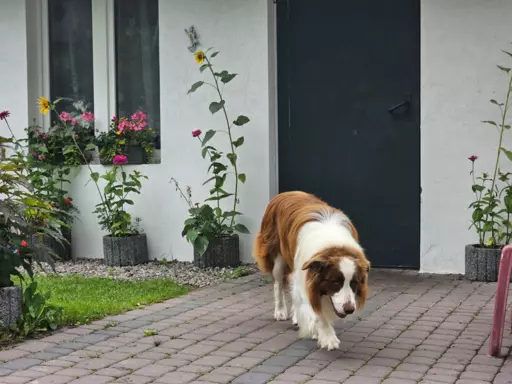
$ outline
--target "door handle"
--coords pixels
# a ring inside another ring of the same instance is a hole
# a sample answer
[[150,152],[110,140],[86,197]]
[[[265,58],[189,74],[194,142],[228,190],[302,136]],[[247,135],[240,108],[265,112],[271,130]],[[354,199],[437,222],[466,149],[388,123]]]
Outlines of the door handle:
[[392,113],[396,110],[404,106],[406,106],[408,107],[410,103],[409,101],[404,101],[388,109],[389,114],[390,113]]

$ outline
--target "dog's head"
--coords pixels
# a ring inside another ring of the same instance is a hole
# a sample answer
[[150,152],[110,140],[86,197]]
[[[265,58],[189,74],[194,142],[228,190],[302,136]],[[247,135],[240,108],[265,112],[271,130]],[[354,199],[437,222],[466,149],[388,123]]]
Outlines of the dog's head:
[[339,317],[344,317],[355,312],[363,307],[368,293],[367,283],[370,264],[360,250],[354,250],[343,247],[331,247],[316,254],[303,265],[302,269],[307,271],[307,283],[310,300],[313,307],[316,311],[320,310],[321,296],[329,296],[331,300],[334,310]]

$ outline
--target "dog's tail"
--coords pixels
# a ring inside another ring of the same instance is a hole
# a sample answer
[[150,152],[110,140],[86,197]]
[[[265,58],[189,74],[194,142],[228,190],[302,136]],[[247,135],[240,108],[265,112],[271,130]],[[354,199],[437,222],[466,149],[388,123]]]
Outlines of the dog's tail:
[[254,242],[253,253],[254,257],[260,271],[271,274],[274,266],[275,257],[279,254],[280,246],[279,234],[277,226],[276,209],[276,205],[273,198],[268,205],[264,214],[259,231]]

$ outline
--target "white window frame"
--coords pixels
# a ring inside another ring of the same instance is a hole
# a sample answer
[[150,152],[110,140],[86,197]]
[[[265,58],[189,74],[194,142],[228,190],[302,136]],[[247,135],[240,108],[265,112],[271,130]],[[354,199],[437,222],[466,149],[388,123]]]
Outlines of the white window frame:
[[[93,79],[94,97],[92,101],[94,105],[94,114],[96,118],[95,128],[99,131],[107,131],[112,117],[116,114],[116,75],[115,40],[114,0],[91,0],[92,8]],[[50,69],[49,65],[50,51],[48,9],[48,0],[27,0],[27,12],[34,12],[30,15],[36,20],[35,33],[30,34],[32,39],[37,38],[29,45],[36,48],[34,59],[39,70],[37,76],[37,85],[33,86],[31,96],[35,95],[37,89],[38,96],[42,95],[48,98],[50,94]],[[50,116],[48,114],[35,121],[44,128],[48,129],[50,125]]]

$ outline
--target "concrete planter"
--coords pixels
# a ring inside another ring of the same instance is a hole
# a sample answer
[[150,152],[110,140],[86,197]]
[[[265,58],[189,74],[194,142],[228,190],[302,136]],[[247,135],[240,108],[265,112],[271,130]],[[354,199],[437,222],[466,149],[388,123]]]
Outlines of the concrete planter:
[[58,258],[63,261],[68,261],[72,259],[71,233],[71,230],[67,228],[62,228],[62,234],[66,241],[59,242],[52,237],[45,235],[32,235],[32,243],[36,244],[42,242],[46,248],[47,248],[57,255]]
[[498,272],[502,248],[482,248],[477,245],[467,245],[465,249],[465,277],[472,281],[492,282],[496,282],[498,278]]
[[16,286],[14,287],[6,287],[0,288],[0,320],[3,327],[8,328],[12,324],[16,322],[21,316],[23,291],[21,286]]
[[148,252],[146,234],[138,234],[140,235],[125,237],[118,237],[104,236],[103,241],[104,263],[109,266],[127,266],[136,265],[148,262]]
[[239,236],[236,234],[218,238],[211,240],[207,249],[203,256],[200,256],[198,251],[194,250],[194,264],[201,268],[213,268],[217,267],[221,268],[226,267],[235,267],[240,265],[239,242]]

